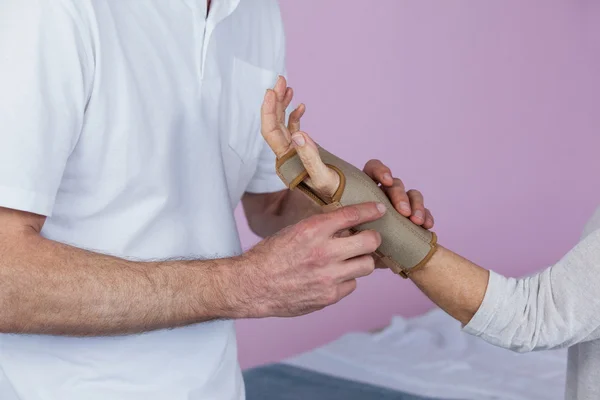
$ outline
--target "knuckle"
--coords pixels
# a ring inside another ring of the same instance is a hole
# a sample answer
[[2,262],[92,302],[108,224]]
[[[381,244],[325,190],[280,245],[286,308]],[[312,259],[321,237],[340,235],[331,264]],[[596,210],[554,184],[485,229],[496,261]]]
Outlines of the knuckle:
[[340,210],[340,214],[346,221],[351,222],[356,222],[360,220],[360,214],[359,210],[355,207],[347,207]]
[[393,196],[394,196],[392,200],[397,203],[410,203],[410,199],[405,193],[401,192],[402,193],[393,194]]
[[381,244],[382,243],[382,239],[381,234],[375,231],[372,231],[371,238],[372,236],[372,243],[373,251],[377,249]]
[[290,241],[292,243],[297,246],[304,248],[308,247],[311,242],[313,238],[312,229],[300,229],[296,228],[294,233]]
[[361,246],[366,252],[373,252],[380,246],[381,242],[381,236],[378,232],[374,231],[365,231],[363,234]]
[[373,168],[377,166],[377,165],[381,165],[383,163],[378,159],[370,159],[366,164],[367,167]]
[[423,196],[422,195],[420,191],[413,189],[412,189],[407,192],[407,194],[410,196],[418,199],[422,199]]
[[321,289],[318,296],[316,300],[319,306],[327,306],[333,303],[337,300],[337,289],[332,277],[321,277],[319,282]]
[[294,236],[297,241],[301,242],[305,241],[305,239],[309,237],[309,234],[308,234],[311,229],[311,221],[306,220],[301,222],[294,226],[293,230]]
[[337,288],[334,287],[326,292],[324,296],[324,301],[326,305],[330,305],[335,303],[337,301],[338,297],[338,292]]
[[329,292],[334,285],[335,281],[333,277],[329,275],[321,275],[319,279],[319,283],[320,285],[326,293]]
[[394,180],[393,187],[397,188],[403,191],[405,190],[405,187],[403,181],[398,178],[394,178]]
[[387,165],[386,165],[380,161],[379,161],[376,166],[379,172],[384,173],[386,172],[390,172],[390,170]]
[[357,260],[360,263],[357,265],[357,269],[356,273],[357,277],[360,276],[367,276],[374,272],[375,268],[375,260],[373,256],[371,255],[366,255]]
[[311,249],[309,255],[309,262],[314,265],[319,266],[323,266],[327,264],[329,260],[329,253],[325,247],[318,246]]
[[358,280],[354,279],[350,281],[349,280],[348,286],[349,284],[349,288],[348,295],[355,291],[357,287],[357,281]]
[[301,243],[305,243],[310,241],[314,238],[316,233],[318,232],[317,221],[310,219],[301,222],[294,227],[294,237],[295,241]]
[[373,256],[369,255],[367,257],[366,255],[365,265],[365,269],[370,273],[374,271],[375,269],[375,259]]
[[[298,150],[298,153],[300,156],[301,161],[303,165],[309,173],[310,174],[314,168],[314,163],[315,163],[313,158],[311,154],[306,154],[306,150]],[[315,177],[311,176],[310,177],[314,182]]]
[[394,186],[388,189],[389,192],[394,194],[394,195],[403,197],[404,198],[408,199],[408,195],[407,194],[401,186]]

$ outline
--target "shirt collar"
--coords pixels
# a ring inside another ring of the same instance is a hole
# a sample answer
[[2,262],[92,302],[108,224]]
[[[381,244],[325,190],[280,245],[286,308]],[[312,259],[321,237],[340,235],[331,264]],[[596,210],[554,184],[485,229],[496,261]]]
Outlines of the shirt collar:
[[[212,20],[215,25],[235,11],[241,0],[212,0],[210,9],[209,20]],[[195,9],[206,9],[207,4],[207,0],[183,0],[190,8]]]

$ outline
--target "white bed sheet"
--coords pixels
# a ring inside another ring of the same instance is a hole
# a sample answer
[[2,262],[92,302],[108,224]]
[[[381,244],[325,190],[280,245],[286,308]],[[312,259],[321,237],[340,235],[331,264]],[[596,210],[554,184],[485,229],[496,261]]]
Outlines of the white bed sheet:
[[394,317],[388,327],[378,333],[350,333],[326,345],[283,361],[288,364],[335,376],[434,398],[472,400],[563,400],[566,371],[566,349],[520,354],[493,346],[460,330],[460,324],[438,308],[420,317],[409,319]]

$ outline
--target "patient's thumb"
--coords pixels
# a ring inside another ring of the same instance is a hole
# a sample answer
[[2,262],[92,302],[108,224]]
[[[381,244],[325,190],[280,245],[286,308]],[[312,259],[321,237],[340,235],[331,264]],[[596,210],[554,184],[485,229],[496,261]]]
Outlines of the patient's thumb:
[[317,145],[306,133],[300,131],[293,134],[292,139],[294,147],[304,166],[309,176],[310,180],[309,185],[319,193],[328,197],[332,197],[339,187],[339,176],[332,170],[323,163]]

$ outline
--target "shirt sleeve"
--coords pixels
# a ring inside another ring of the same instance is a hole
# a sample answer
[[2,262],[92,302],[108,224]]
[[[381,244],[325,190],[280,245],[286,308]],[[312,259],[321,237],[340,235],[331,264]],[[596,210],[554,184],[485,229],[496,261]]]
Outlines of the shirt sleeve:
[[600,230],[596,230],[587,236],[555,265],[533,276],[519,279],[507,278],[491,271],[487,290],[480,308],[471,321],[463,329],[468,333],[480,337],[491,344],[518,352],[523,352],[562,348],[600,338],[600,298],[597,291],[600,286]]
[[36,0],[2,0],[0,7],[0,206],[50,216],[52,211],[55,197],[59,187],[66,162],[75,145],[82,127],[89,86],[89,60],[79,28],[82,24],[75,19],[75,14],[60,1]]
[[[246,191],[250,193],[270,193],[285,190],[288,188],[279,177],[276,172],[276,156],[266,142],[263,139],[263,144],[261,150],[256,171],[252,179],[248,185]],[[274,36],[280,39],[276,56],[278,73],[288,79],[285,58],[285,38],[281,13],[277,2],[272,2],[274,25],[276,30],[281,33]],[[293,108],[291,103],[286,112],[286,120]]]

